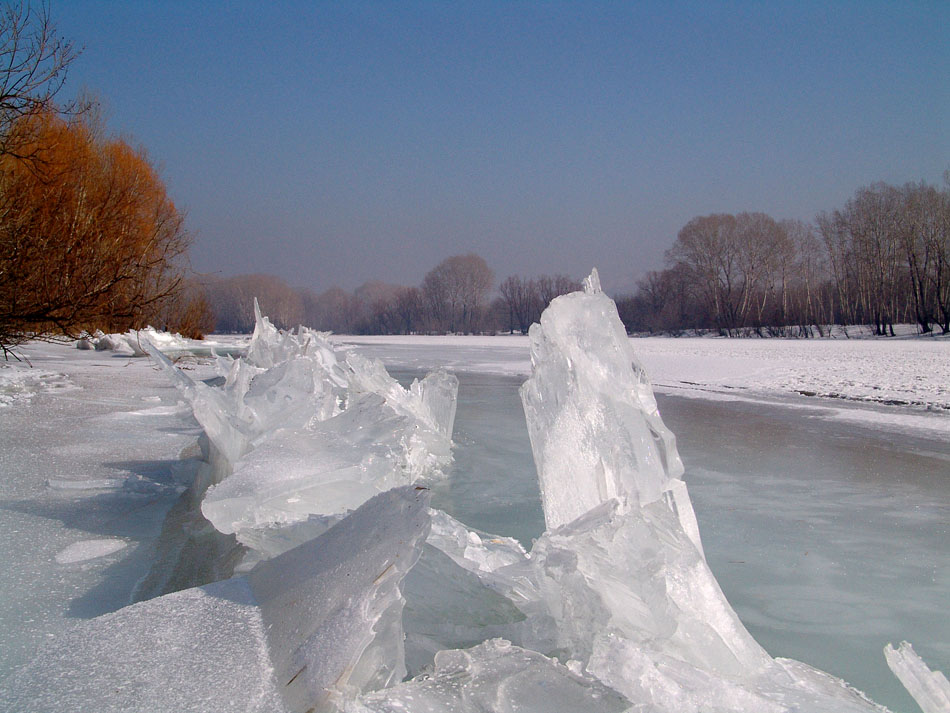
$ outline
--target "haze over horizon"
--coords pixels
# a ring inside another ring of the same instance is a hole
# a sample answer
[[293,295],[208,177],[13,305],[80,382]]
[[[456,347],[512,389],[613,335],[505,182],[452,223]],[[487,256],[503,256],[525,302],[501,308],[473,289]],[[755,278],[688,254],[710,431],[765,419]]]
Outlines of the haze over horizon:
[[444,257],[473,251],[485,257],[499,281],[509,274],[565,273],[580,278],[597,266],[607,291],[628,291],[645,270],[659,268],[679,229],[694,216],[718,212],[764,211],[776,218],[812,220],[817,212],[839,208],[860,187],[876,181],[941,183],[950,161],[950,3],[518,3],[439,4],[433,3],[68,3],[52,0],[49,11],[60,33],[85,49],[70,71],[66,92],[90,89],[102,99],[110,128],[145,146],[197,236],[190,253],[195,270],[226,275],[263,271],[319,292],[334,285],[349,289],[374,279],[413,286]]

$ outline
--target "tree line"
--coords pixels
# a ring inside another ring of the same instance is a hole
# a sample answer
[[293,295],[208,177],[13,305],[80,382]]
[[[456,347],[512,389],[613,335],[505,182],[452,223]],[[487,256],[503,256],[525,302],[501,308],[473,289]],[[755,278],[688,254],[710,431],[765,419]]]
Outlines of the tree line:
[[672,247],[666,252],[666,268],[645,274],[633,294],[618,297],[618,308],[629,332],[678,333],[693,329],[715,330],[727,336],[749,333],[779,336],[822,336],[827,325],[872,325],[877,335],[893,335],[895,323],[916,323],[921,333],[950,332],[950,171],[942,189],[920,182],[897,187],[880,182],[861,189],[840,209],[818,215],[813,224],[793,220],[778,221],[763,213],[717,214],[693,218],[679,232]]
[[538,320],[544,307],[556,296],[579,289],[580,283],[563,275],[544,275],[530,279],[515,275],[505,278],[493,299],[494,274],[484,259],[475,253],[446,258],[426,274],[419,286],[404,286],[375,281],[368,282],[351,292],[335,287],[318,293],[306,288],[294,288],[278,277],[260,274],[204,279],[195,289],[201,290],[214,317],[215,331],[245,334],[253,330],[253,301],[256,296],[276,326],[287,329],[302,324],[318,329],[351,334],[471,334],[527,331],[531,323]]
[[[950,332],[950,171],[942,189],[920,182],[897,187],[880,182],[860,189],[841,209],[819,214],[813,223],[777,219],[760,212],[697,216],[679,230],[662,270],[648,272],[637,284],[635,293],[616,297],[621,318],[630,333],[682,333],[688,330],[710,330],[726,336],[825,336],[830,325],[871,325],[877,335],[894,335],[894,324],[916,323],[921,333]],[[281,326],[307,325],[340,333],[380,334],[441,333],[525,333],[554,296],[580,289],[579,281],[563,275],[543,275],[532,279],[513,274],[502,281],[493,296],[493,273],[482,257],[473,254],[450,257],[431,270],[417,288],[370,281],[351,293],[335,287],[320,293],[292,288],[275,276],[251,275],[208,281],[204,286],[218,332],[247,332],[253,328],[251,304],[256,295]]]
[[115,332],[159,321],[177,329],[196,332],[208,324],[208,312],[197,293],[185,290],[185,267],[190,234],[145,151],[106,133],[92,101],[83,100],[61,104],[55,100],[78,53],[71,43],[59,37],[44,5],[39,10],[20,4],[0,8],[0,350],[7,354],[26,339],[78,334],[83,329],[101,328]]

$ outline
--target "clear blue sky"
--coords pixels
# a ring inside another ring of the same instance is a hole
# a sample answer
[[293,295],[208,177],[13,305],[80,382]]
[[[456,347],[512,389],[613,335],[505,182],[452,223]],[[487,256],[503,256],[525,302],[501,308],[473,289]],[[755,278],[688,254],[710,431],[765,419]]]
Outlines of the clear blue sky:
[[85,47],[69,78],[70,89],[90,88],[104,100],[110,127],[148,148],[197,237],[191,254],[195,269],[227,275],[265,271],[319,291],[336,284],[349,290],[372,278],[411,285],[448,255],[476,252],[486,258],[498,276],[563,272],[580,278],[597,265],[607,290],[628,290],[645,270],[658,268],[680,227],[697,214],[760,210],[779,218],[812,219],[818,211],[839,208],[859,187],[875,181],[940,183],[950,164],[950,1],[922,2],[597,3],[593,2],[99,2],[51,0],[51,13],[61,33]]

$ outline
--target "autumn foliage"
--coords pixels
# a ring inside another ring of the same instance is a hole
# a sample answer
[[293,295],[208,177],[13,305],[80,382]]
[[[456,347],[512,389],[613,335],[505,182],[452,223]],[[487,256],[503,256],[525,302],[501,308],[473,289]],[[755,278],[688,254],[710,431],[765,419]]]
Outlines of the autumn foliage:
[[34,159],[28,162],[11,153],[0,155],[0,347],[15,344],[29,334],[74,333],[87,327],[114,331],[141,326],[178,292],[182,281],[181,260],[190,242],[182,217],[166,193],[165,186],[143,152],[118,139],[104,138],[83,120],[68,121],[52,112],[43,112],[20,119],[11,129],[13,142]]

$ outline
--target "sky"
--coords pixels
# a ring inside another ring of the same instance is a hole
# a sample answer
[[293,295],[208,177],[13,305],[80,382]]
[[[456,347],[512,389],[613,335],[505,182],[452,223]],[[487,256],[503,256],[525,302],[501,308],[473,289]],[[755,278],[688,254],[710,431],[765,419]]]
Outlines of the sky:
[[190,256],[195,271],[224,276],[264,271],[318,292],[335,285],[350,290],[371,279],[416,286],[431,268],[448,256],[474,252],[485,258],[497,277],[564,273],[580,279],[595,265],[608,292],[630,291],[647,270],[659,269],[680,228],[694,216],[760,210],[780,219],[813,220],[817,213],[842,207],[858,188],[877,181],[942,183],[950,162],[950,2],[722,2],[106,2],[50,0],[50,13],[61,34],[85,48],[69,72],[67,92],[92,91],[104,105],[109,128],[148,150],[195,237]]

